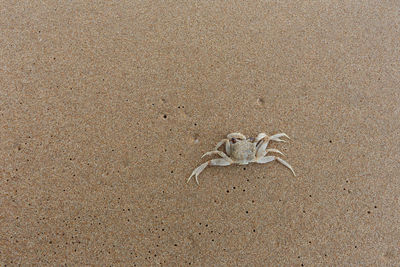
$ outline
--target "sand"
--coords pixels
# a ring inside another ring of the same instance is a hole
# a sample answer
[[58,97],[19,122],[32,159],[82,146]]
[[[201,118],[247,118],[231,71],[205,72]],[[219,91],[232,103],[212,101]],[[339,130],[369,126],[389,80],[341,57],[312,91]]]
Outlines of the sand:
[[[65,1],[3,1],[0,5],[0,146],[0,265],[95,266],[306,266],[394,266],[400,262],[400,34],[399,1]],[[270,147],[280,149],[297,173],[297,177],[279,163],[207,168],[201,174],[199,187],[194,180],[185,183],[193,169],[207,160],[199,158],[230,132],[240,132],[251,137],[263,132],[271,135],[282,131],[292,138],[286,143],[273,143]]]

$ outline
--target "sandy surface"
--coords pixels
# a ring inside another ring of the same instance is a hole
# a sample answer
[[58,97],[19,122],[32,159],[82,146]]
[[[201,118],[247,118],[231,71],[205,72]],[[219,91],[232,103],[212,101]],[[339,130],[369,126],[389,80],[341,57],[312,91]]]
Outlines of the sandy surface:
[[[0,265],[59,265],[196,266],[395,266],[400,260],[400,32],[399,1],[181,1],[2,1],[0,7]],[[252,137],[263,131],[269,134],[285,132],[292,138],[290,142],[271,144],[284,152],[299,176],[293,177],[288,169],[277,163],[208,168],[200,175],[200,186],[186,180],[194,168],[206,160],[199,157],[229,133],[235,130]]]

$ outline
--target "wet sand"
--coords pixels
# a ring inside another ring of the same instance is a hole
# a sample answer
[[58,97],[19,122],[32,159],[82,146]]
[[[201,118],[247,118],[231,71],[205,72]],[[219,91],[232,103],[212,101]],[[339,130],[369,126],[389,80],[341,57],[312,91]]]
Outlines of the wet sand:
[[[1,2],[0,33],[0,123],[0,266],[45,265],[205,266],[395,266],[400,260],[400,95],[399,2],[366,1],[362,3],[335,1],[285,3],[272,1],[228,2],[201,1],[177,2],[120,1],[16,2]],[[199,187],[194,180],[185,183],[193,169],[207,160],[199,158],[230,132],[240,132],[248,136],[286,132],[292,139],[285,143],[272,143],[271,148],[280,149],[298,174],[294,178],[288,169],[278,163],[206,168],[199,177]]]

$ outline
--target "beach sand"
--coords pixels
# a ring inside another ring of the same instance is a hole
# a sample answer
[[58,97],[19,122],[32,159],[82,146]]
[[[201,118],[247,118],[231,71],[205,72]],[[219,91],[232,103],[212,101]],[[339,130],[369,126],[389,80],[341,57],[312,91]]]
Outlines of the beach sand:
[[[399,5],[397,1],[248,1],[17,1],[3,1],[0,5],[0,53],[0,143],[0,265],[103,266],[319,266],[394,266],[400,262],[400,72]],[[239,132],[252,137],[263,131],[269,135],[284,132],[292,138],[285,143],[271,143],[271,148],[280,149],[298,174],[295,178],[286,167],[278,163],[206,168],[199,177],[200,185],[185,182],[195,167],[208,160],[199,158],[230,132]]]

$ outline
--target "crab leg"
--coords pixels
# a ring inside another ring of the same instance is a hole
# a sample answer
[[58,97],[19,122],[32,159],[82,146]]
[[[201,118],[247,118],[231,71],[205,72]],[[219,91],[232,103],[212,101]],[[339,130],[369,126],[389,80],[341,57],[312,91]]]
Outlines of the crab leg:
[[291,170],[294,176],[296,176],[296,175],[293,169],[290,164],[285,161],[282,159],[278,157],[272,156],[268,156],[260,158],[255,161],[256,162],[261,164],[270,162],[276,160]]
[[[290,139],[289,136],[288,136],[284,133],[278,133],[280,134],[276,134],[269,137],[270,141],[271,140],[281,137],[285,137]],[[266,137],[268,137],[268,135],[264,133],[260,133],[256,138],[255,141],[257,142]]]
[[276,134],[269,137],[270,139],[271,140],[285,142],[285,141],[278,138],[282,137],[285,137],[289,139],[290,139],[290,137],[284,133],[278,133],[280,134]]
[[264,151],[265,153],[266,154],[262,155],[262,157],[265,156],[267,153],[272,152],[280,154],[284,156],[286,155],[280,151],[276,149],[267,149]]
[[215,148],[214,149],[214,150],[218,150],[219,147],[225,143],[225,149],[227,154],[230,155],[230,146],[229,139],[224,139],[222,140],[218,143],[217,144]]
[[201,165],[194,170],[191,175],[188,179],[187,182],[189,182],[192,177],[195,176],[196,183],[199,184],[198,180],[198,176],[208,165],[213,166],[227,166],[232,164],[232,162],[230,161],[228,161],[222,158],[218,158],[220,159],[214,159],[206,162]]
[[256,147],[258,150],[262,148],[262,150],[265,150],[268,145],[269,141],[286,142],[285,140],[280,139],[280,137],[286,137],[290,139],[285,133],[276,134],[269,137],[265,134],[264,133],[260,133],[257,137],[255,141],[257,141],[257,143]]
[[265,137],[266,137],[268,136],[264,133],[260,133],[260,135],[259,133],[255,140],[255,142],[257,142],[258,144],[259,141]]
[[208,155],[217,154],[226,160],[230,162],[232,161],[224,152],[216,150],[217,151],[211,151],[204,154],[201,158],[202,158]]
[[272,152],[280,154],[284,156],[286,155],[280,151],[276,149],[265,149],[264,147],[260,147],[260,148],[256,150],[256,158],[260,158],[264,157],[267,153]]

